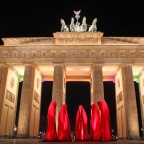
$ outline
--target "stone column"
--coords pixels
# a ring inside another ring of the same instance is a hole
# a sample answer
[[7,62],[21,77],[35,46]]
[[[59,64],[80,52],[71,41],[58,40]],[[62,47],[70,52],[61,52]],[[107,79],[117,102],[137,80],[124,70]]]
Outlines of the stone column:
[[144,72],[143,70],[140,74],[139,79],[139,92],[140,98],[140,102],[141,108],[140,106],[141,110],[141,115],[142,125],[142,129],[141,130],[143,135],[142,135],[144,138]]
[[64,77],[64,66],[60,64],[56,64],[54,67],[54,72],[53,83],[52,96],[52,100],[55,100],[57,102],[56,111],[56,130],[58,127],[58,114],[61,107],[63,103],[63,97],[65,93],[64,90],[65,90],[64,87],[65,83],[64,85],[65,82]]
[[35,68],[31,65],[26,65],[25,68],[25,72],[23,82],[21,95],[20,108],[19,114],[18,127],[18,136],[21,137],[30,137],[30,119],[32,103],[33,94],[34,82],[34,76]]
[[91,103],[95,103],[96,104],[99,100],[104,99],[104,95],[103,80],[102,69],[102,65],[98,64],[96,66],[96,64],[92,66],[91,75]]
[[131,65],[126,65],[122,67],[122,76],[123,86],[124,102],[125,107],[126,121],[126,132],[127,138],[137,138],[139,137],[139,133],[138,118],[137,110],[136,97],[135,91],[133,78],[132,67]]

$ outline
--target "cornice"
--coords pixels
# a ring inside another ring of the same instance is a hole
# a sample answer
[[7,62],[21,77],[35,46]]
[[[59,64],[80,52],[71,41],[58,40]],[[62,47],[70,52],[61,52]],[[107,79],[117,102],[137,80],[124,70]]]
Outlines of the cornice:
[[144,45],[144,37],[107,37],[107,39],[112,40],[116,40],[120,42],[129,42],[127,43],[131,44],[129,43],[136,44]]
[[2,38],[2,40],[4,43],[4,45],[9,46],[26,45],[41,45],[48,44],[46,45],[53,44],[54,44],[54,38],[52,37],[21,37],[19,38]]
[[20,50],[24,51],[27,50],[33,51],[50,50],[134,50],[139,49],[144,50],[144,45],[76,45],[78,46],[74,45],[20,45],[16,46],[0,46],[0,51],[4,51],[9,50],[7,51],[11,50],[9,51],[13,50],[11,51]]
[[[96,39],[95,35],[94,35],[90,37],[86,37],[85,34],[81,34],[84,39],[83,41],[79,38],[77,38],[78,33],[77,35],[76,33],[76,38],[70,37],[73,39],[69,40],[70,39],[65,37],[66,34],[65,33],[61,33],[63,34],[62,37],[63,38],[61,42],[57,43],[55,43],[55,41],[57,38],[59,42],[59,32],[58,34],[58,38],[56,35],[56,38],[52,37],[28,37],[10,38],[2,38],[3,43],[4,41],[4,46],[18,46],[29,45],[27,46],[36,45],[40,45],[38,46],[45,45],[58,45],[56,44],[63,45],[88,45],[86,44],[91,45],[144,45],[144,37],[103,37],[101,38],[101,42],[97,43],[95,37]],[[86,41],[86,38],[88,39]],[[71,34],[73,37],[72,33]],[[68,36],[69,38],[69,35]]]

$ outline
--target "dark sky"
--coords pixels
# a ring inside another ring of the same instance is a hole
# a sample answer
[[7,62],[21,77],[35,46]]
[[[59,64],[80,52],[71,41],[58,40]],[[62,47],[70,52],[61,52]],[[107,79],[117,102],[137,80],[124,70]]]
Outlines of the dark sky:
[[87,24],[91,24],[93,19],[96,18],[98,19],[97,24],[98,31],[104,32],[104,36],[144,36],[144,5],[142,0],[98,0],[100,1],[88,0],[84,1],[80,0],[48,0],[30,1],[32,0],[19,1],[11,0],[13,1],[3,0],[0,3],[0,37],[32,37],[30,36],[38,37],[36,36],[45,37],[49,37],[53,36],[53,32],[60,31],[61,24],[60,23],[60,19],[63,18],[68,26],[70,23],[71,17],[75,16],[73,10],[81,10],[80,17],[81,15],[80,22],[81,22],[83,16],[86,16],[87,20]]
[[[98,18],[97,25],[97,30],[103,32],[105,36],[133,36],[138,37],[144,36],[144,7],[143,0],[82,0],[43,0],[35,1],[27,0],[23,1],[7,0],[2,0],[0,3],[0,38],[7,37],[52,37],[54,32],[59,32],[61,27],[60,20],[61,18],[65,20],[66,24],[69,25],[72,17],[76,16],[73,11],[81,10],[80,16],[80,22],[82,21],[82,17],[86,16],[87,20],[87,24],[91,24],[94,18]],[[67,86],[67,94],[76,96],[79,95],[82,97],[83,94],[87,95],[85,97],[89,94],[89,84],[87,83],[80,84],[79,82],[74,84],[70,83]],[[43,83],[43,93],[47,93],[46,96],[50,98],[46,100],[43,95],[42,111],[41,114],[45,117],[47,107],[51,99],[52,82],[48,83]],[[108,100],[110,96],[114,96],[114,84],[108,82],[104,84],[105,86],[105,96],[110,106],[111,107],[111,103],[114,103],[114,101],[110,102],[112,99],[109,102]],[[87,102],[84,98],[83,104],[86,108]],[[87,91],[84,93],[78,91],[82,89]],[[89,109],[86,110],[89,116]],[[111,109],[116,109],[113,106]],[[90,101],[88,97],[88,104]],[[45,90],[49,87],[48,91]],[[77,111],[74,108],[73,111]],[[77,101],[77,106],[79,103]],[[114,116],[115,116],[115,110],[114,112]],[[69,100],[66,101],[69,103]],[[69,111],[72,113],[72,110]],[[1,40],[0,44],[2,44]],[[70,100],[73,101],[73,99]]]

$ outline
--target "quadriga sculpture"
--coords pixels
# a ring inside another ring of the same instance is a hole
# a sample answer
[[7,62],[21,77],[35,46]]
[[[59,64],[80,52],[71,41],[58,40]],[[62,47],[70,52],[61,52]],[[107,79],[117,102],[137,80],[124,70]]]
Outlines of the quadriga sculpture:
[[83,17],[82,25],[80,27],[80,31],[82,32],[86,32],[87,30],[86,17]]
[[61,32],[68,32],[69,30],[69,29],[65,23],[66,22],[62,19],[60,20],[61,22]]
[[93,21],[91,26],[90,26],[88,31],[91,32],[96,32],[97,30],[97,25],[96,27],[97,19],[96,17]]
[[72,17],[71,19],[70,30],[72,32],[76,31],[75,30],[74,18]]

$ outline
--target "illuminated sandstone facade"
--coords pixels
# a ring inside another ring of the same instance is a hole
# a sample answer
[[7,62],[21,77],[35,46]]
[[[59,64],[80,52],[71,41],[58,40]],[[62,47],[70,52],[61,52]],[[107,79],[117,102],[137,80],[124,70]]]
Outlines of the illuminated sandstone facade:
[[[89,32],[91,33],[84,32],[79,35],[76,33],[62,32],[54,33],[54,37],[9,38],[3,38],[4,45],[0,45],[0,124],[0,135],[2,136],[11,134],[13,130],[16,115],[19,80],[23,80],[19,115],[18,130],[18,136],[26,136],[30,137],[37,136],[39,131],[40,110],[41,104],[41,91],[42,81],[52,80],[53,82],[52,99],[57,101],[57,114],[63,102],[65,104],[66,96],[66,81],[89,81],[91,84],[91,103],[97,103],[99,100],[104,98],[103,81],[111,81],[115,82],[116,109],[117,115],[118,136],[123,138],[134,137],[139,137],[138,115],[137,111],[135,91],[133,80],[139,81],[139,84],[142,116],[144,115],[144,75],[143,71],[144,65],[144,37],[103,37],[103,33],[99,32]],[[144,128],[144,117],[142,117],[142,121]],[[56,123],[58,116],[56,113]]]

